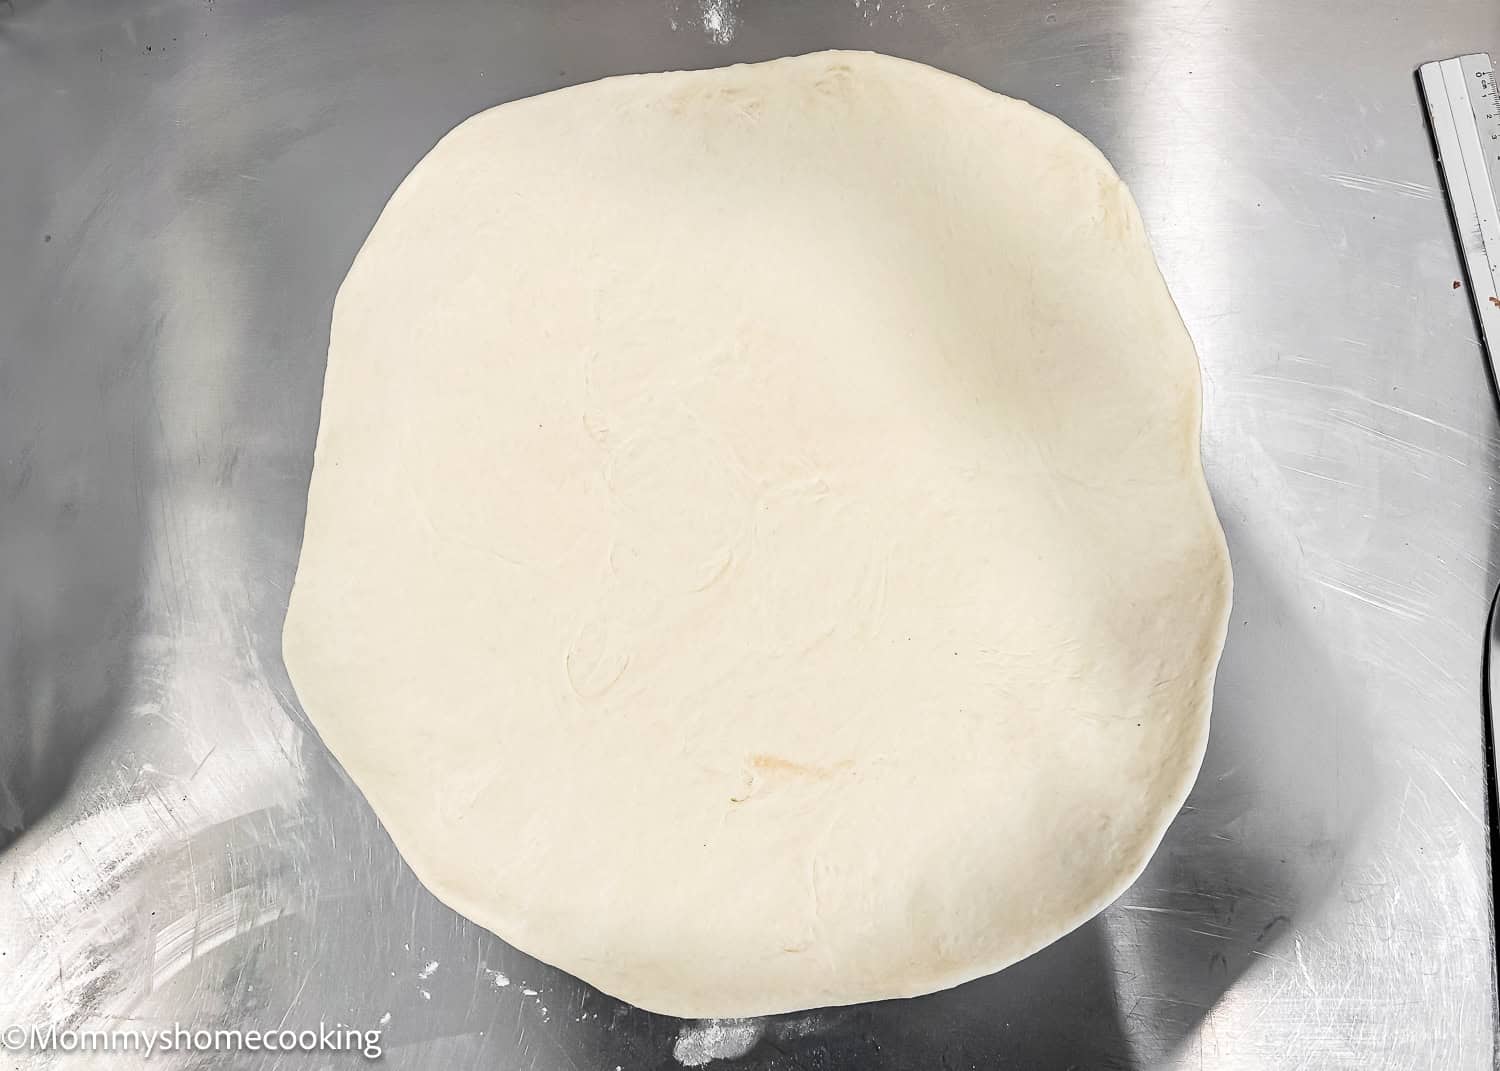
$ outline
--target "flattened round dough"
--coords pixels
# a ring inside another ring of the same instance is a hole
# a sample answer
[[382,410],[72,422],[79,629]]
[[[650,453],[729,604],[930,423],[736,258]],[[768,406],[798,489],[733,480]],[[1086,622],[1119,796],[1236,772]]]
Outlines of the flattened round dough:
[[1199,366],[1124,186],[1093,146],[1050,115],[930,68],[874,54],[823,53],[751,66],[611,79],[505,105],[473,117],[443,139],[392,196],[338,294],[302,556],[285,629],[285,659],[305,708],[424,883],[445,902],[527,951],[641,1007],[682,1016],[740,1016],[925,993],[1008,966],[1088,919],[1134,880],[1182,802],[1200,764],[1229,594],[1228,558],[1199,464]]

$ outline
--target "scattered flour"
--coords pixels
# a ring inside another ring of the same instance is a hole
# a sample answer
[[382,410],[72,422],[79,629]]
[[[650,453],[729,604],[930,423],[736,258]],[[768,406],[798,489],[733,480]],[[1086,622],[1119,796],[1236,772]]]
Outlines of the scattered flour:
[[765,1031],[765,1021],[757,1019],[719,1019],[698,1021],[684,1025],[674,1045],[673,1054],[679,1063],[687,1067],[701,1067],[715,1060],[736,1059],[746,1054],[759,1042]]

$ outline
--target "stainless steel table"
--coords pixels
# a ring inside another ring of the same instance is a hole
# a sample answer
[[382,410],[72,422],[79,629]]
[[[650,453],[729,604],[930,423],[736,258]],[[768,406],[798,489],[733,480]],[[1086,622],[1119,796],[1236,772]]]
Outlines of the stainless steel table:
[[[978,0],[453,0],[0,0],[0,829],[0,1023],[271,1028],[339,1021],[382,1032],[389,1068],[651,1069],[737,1058],[754,1068],[1491,1068],[1495,1022],[1479,674],[1485,607],[1500,573],[1497,421],[1411,71],[1423,59],[1500,46],[1500,7],[1493,0],[1300,2],[1273,0],[982,2]],[[1019,967],[924,999],[740,1023],[687,1023],[638,1012],[514,951],[426,895],[300,715],[277,653],[311,462],[331,298],[375,214],[409,167],[452,125],[487,105],[614,73],[725,64],[832,46],[874,49],[925,61],[1052,110],[1100,144],[1130,183],[1204,362],[1208,472],[1236,561],[1236,610],[1219,680],[1212,743],[1199,785],[1144,878],[1102,917]],[[239,1054],[156,1056],[161,1067],[345,1067],[359,1056]],[[41,1066],[48,1057],[13,1051],[4,1065]]]

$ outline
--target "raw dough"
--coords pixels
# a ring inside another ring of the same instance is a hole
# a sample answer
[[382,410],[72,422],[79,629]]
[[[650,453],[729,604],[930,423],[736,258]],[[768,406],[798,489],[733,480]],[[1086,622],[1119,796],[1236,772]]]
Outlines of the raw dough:
[[335,309],[304,545],[284,634],[286,661],[304,707],[424,883],[441,899],[522,949],[637,1005],[681,1016],[741,1016],[926,993],[1008,966],[1090,918],[1135,879],[1186,795],[1204,752],[1213,673],[1224,637],[1231,576],[1198,456],[1199,367],[1127,191],[1098,151],[1052,116],[931,68],[875,54],[824,53],[729,69],[615,78],[508,104],[473,117],[444,138],[397,189],[350,270]]

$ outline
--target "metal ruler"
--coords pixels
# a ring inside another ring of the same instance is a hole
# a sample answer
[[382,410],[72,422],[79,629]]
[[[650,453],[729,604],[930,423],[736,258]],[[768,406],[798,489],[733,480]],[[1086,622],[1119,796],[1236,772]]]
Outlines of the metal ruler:
[[[1445,186],[1480,327],[1482,345],[1488,357],[1495,386],[1500,391],[1500,288],[1500,133],[1500,88],[1488,54],[1472,54],[1423,64],[1418,71]],[[1500,724],[1500,595],[1499,591],[1491,607],[1484,656],[1485,691],[1484,738],[1488,782],[1492,902],[1500,906],[1500,778],[1496,763]],[[1500,1017],[1496,1018],[1496,1046],[1500,1050]]]
[[1418,71],[1451,211],[1460,241],[1470,292],[1478,314],[1482,342],[1499,386],[1500,374],[1495,362],[1500,353],[1500,87],[1489,55],[1479,53],[1423,64]]

